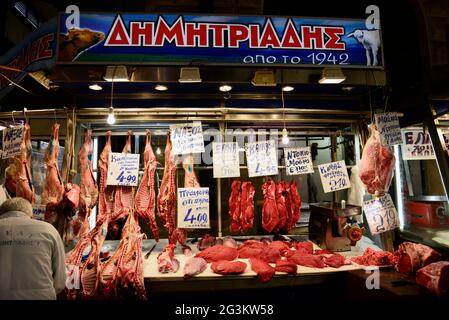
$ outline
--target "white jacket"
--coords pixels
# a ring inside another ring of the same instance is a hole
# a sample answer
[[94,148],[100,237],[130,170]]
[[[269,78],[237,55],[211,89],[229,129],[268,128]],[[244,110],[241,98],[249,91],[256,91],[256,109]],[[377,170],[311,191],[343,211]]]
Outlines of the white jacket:
[[64,289],[66,280],[65,265],[65,253],[63,243],[56,229],[49,223],[32,219],[22,212],[18,211],[11,211],[0,215],[0,299],[7,300],[39,300],[56,299],[56,295]]

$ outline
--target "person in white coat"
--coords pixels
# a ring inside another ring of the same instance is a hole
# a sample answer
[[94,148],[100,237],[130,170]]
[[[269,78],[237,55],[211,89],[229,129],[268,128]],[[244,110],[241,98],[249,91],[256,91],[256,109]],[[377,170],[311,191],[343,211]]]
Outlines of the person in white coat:
[[65,263],[65,254],[64,245],[56,229],[49,223],[32,219],[32,206],[26,199],[18,197],[6,200],[0,207],[0,300],[55,300],[58,293],[64,289],[66,280]]
[[16,196],[16,187],[18,176],[17,168],[15,164],[10,164],[5,170],[5,183],[0,185],[0,205],[5,201]]

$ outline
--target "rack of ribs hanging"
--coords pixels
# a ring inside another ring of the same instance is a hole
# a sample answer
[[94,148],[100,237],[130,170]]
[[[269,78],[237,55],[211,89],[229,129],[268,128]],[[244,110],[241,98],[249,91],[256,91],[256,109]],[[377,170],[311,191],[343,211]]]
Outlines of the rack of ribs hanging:
[[58,166],[58,157],[60,148],[59,141],[59,129],[60,125],[58,123],[54,123],[51,130],[51,137],[44,155],[44,160],[47,171],[41,200],[41,204],[46,206],[45,220],[53,224],[58,231],[62,236],[65,230],[67,221],[66,218],[61,210],[61,203],[64,193],[64,187]]
[[89,220],[91,211],[97,203],[98,197],[98,188],[95,180],[93,174],[91,158],[92,150],[92,130],[86,130],[84,134],[84,141],[78,153],[78,161],[80,172],[80,194],[78,215],[73,220],[73,236],[82,235],[89,231]]
[[24,124],[23,139],[21,145],[21,151],[20,155],[16,159],[16,166],[18,169],[18,180],[16,186],[16,196],[24,198],[28,200],[31,204],[35,204],[35,194],[31,176],[31,157],[32,149],[31,142],[30,127],[28,123]]
[[150,228],[156,241],[160,240],[158,228],[156,222],[155,212],[156,206],[155,179],[154,179],[157,162],[156,157],[151,146],[151,137],[150,130],[146,129],[146,142],[144,152],[144,172],[135,196],[135,213],[146,222]]
[[176,155],[173,155],[172,150],[172,144],[170,138],[170,130],[167,133],[167,139],[165,151],[165,157],[164,172],[157,199],[158,216],[164,221],[164,225],[168,232],[168,237],[170,244],[175,244],[178,242],[183,245],[185,245],[186,237],[186,231],[175,227],[176,207],[176,190],[175,177],[178,161]]
[[[108,232],[112,239],[116,239],[120,237],[120,225],[123,225],[130,212],[134,210],[134,187],[130,186],[115,186],[114,204],[112,214],[110,220],[109,228]],[[126,142],[124,147],[122,153],[126,154],[131,152],[131,142],[132,132],[128,131]]]

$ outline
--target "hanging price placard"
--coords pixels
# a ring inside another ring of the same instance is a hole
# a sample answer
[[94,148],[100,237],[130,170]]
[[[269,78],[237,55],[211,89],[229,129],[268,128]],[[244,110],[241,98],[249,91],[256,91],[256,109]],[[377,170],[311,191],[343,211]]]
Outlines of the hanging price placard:
[[403,140],[403,144],[401,145],[402,153],[403,160],[420,160],[435,159],[435,156],[430,135],[422,130],[416,129],[402,129]]
[[379,114],[375,114],[375,120],[377,128],[380,134],[385,140],[388,145],[393,145],[402,144],[402,140],[401,131],[399,123],[399,119],[397,113],[381,113]]
[[137,186],[138,182],[138,176],[140,156],[139,154],[121,153],[109,153],[109,161],[107,179],[107,185],[128,186]]
[[232,142],[218,143],[212,142],[213,158],[213,174],[214,178],[240,177],[239,153],[238,146],[238,142]]
[[245,146],[246,156],[248,169],[248,173],[249,177],[264,176],[274,175],[278,174],[278,162],[276,145],[275,140],[269,140],[260,142],[248,143]]
[[196,153],[200,153],[204,152],[204,141],[201,122],[195,122],[191,123],[179,124],[170,125],[170,138],[173,146],[172,151],[175,155]]
[[312,173],[314,172],[313,168],[313,164],[311,155],[311,151],[310,147],[302,147],[298,148],[284,148],[285,163],[286,167],[286,171],[287,175],[295,175]]
[[17,126],[12,128],[6,128],[2,131],[3,135],[2,144],[3,148],[2,157],[3,159],[10,158],[15,156],[20,155],[22,140],[23,142],[23,136],[24,126]]
[[210,228],[209,209],[209,188],[178,188],[177,193],[177,227],[187,229]]
[[371,234],[375,235],[398,227],[399,225],[399,219],[398,214],[390,195],[386,194],[379,198],[366,201],[363,204],[363,209],[365,213],[370,230]]
[[335,162],[324,164],[318,166],[318,170],[320,174],[322,185],[325,193],[332,192],[344,189],[350,188],[351,186],[348,174],[346,165],[344,161]]

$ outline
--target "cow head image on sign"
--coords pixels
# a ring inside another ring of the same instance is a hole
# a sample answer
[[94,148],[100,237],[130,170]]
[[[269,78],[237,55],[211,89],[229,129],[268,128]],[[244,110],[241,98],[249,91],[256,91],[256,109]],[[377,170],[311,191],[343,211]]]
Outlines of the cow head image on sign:
[[87,50],[98,44],[99,42],[103,41],[105,37],[104,33],[87,29],[81,29],[71,28],[67,34],[60,34],[59,39],[59,52],[58,61],[72,61],[76,60],[78,56]]

